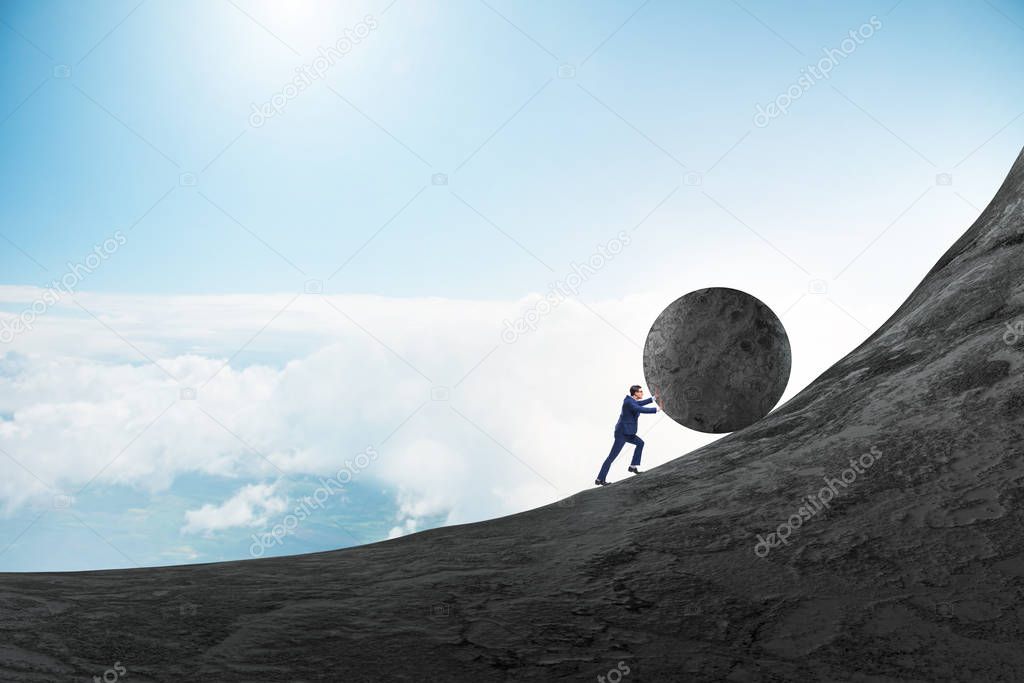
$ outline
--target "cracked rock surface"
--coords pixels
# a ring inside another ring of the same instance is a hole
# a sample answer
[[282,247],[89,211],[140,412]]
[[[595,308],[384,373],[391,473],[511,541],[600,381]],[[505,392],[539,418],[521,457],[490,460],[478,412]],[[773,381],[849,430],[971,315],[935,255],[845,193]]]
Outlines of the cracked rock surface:
[[716,287],[691,292],[670,303],[655,320],[646,339],[643,356],[645,378],[652,394],[659,396],[665,412],[682,426],[706,433],[729,433],[748,426],[767,415],[785,392],[791,369],[791,350],[787,334],[780,320],[768,306],[752,295],[736,289]]

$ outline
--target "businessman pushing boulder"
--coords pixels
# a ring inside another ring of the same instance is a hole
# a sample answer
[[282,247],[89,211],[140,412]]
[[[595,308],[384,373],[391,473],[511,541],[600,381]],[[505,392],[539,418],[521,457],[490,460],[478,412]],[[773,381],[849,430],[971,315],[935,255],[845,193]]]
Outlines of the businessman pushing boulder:
[[[640,385],[632,385],[629,390],[629,394],[624,398],[619,418],[615,425],[613,445],[599,472],[595,485],[603,486],[609,484],[606,480],[611,464],[619,454],[626,443],[630,443],[635,445],[633,456],[628,471],[634,474],[640,474],[639,466],[641,462],[642,453],[644,442],[637,434],[638,428],[638,416],[642,413],[653,414],[657,412],[657,408],[647,407],[655,398],[643,398],[644,392]],[[661,405],[659,400],[656,405]]]

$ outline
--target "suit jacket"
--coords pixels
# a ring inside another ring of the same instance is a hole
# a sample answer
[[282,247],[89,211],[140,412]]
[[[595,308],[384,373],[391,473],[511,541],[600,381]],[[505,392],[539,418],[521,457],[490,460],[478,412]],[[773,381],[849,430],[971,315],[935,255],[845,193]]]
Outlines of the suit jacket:
[[653,407],[649,408],[643,407],[652,402],[654,398],[648,398],[641,401],[636,400],[633,396],[627,395],[623,401],[621,413],[615,427],[616,434],[633,435],[637,434],[638,424],[638,414],[643,413],[652,414],[657,412],[657,409]]

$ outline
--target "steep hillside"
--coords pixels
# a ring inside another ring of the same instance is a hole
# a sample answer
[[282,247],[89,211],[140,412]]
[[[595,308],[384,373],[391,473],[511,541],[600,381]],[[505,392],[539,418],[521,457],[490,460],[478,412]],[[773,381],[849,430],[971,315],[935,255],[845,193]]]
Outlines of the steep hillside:
[[[667,681],[688,680],[1024,680],[1024,489],[1024,341],[1005,334],[1024,314],[1024,154],[990,205],[887,322],[865,342],[781,408],[755,424],[639,477],[525,513],[478,524],[439,529],[375,545],[311,555],[187,567],[82,573],[0,574],[0,680],[90,680],[120,662],[129,681],[202,680],[214,681],[555,680]],[[784,544],[771,535],[784,522],[792,527]]]

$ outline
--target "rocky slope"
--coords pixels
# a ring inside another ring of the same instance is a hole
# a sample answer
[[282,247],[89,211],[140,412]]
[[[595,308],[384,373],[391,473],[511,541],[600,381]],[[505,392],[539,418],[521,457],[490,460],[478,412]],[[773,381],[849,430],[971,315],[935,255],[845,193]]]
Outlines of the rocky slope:
[[1024,680],[1024,488],[1024,380],[1024,336],[1014,342],[1007,326],[1024,319],[1024,154],[994,199],[970,230],[946,253],[898,311],[870,338],[781,408],[753,425],[637,478],[521,514],[477,524],[439,529],[375,545],[303,556],[183,567],[79,573],[0,574],[0,680],[43,681],[122,677],[113,667],[119,662],[128,681],[210,680],[215,681],[554,680],[664,681],[891,680]]

